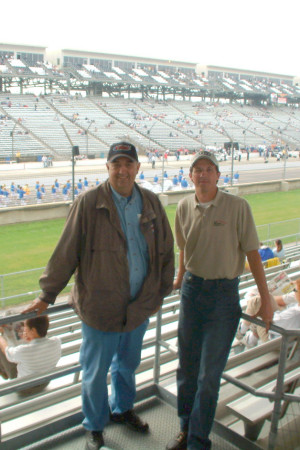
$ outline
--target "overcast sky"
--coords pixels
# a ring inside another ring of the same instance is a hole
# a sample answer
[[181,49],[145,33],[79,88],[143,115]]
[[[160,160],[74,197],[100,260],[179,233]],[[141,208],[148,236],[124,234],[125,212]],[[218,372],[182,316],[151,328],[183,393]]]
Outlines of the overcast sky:
[[286,0],[280,3],[269,0],[253,0],[249,2],[242,0],[195,0],[191,1],[149,0],[85,0],[81,1],[59,0],[15,0],[6,2],[2,1],[1,7],[0,42],[36,45],[59,48],[68,48],[164,59],[255,70],[291,75],[300,76],[299,41],[299,24],[298,3],[294,0]]

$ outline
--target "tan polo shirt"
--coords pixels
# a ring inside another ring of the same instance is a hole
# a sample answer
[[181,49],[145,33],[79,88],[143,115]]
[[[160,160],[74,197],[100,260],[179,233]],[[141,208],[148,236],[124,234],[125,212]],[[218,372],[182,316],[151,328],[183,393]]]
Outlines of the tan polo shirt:
[[250,251],[259,249],[259,241],[255,225],[250,207],[246,200],[237,196],[218,190],[215,198],[207,209],[199,205],[196,197],[193,193],[180,201],[176,212],[175,227],[176,242],[180,250],[184,250],[184,261],[186,269],[195,275],[207,279],[219,279],[223,278],[232,279],[242,274],[245,266],[245,254]]

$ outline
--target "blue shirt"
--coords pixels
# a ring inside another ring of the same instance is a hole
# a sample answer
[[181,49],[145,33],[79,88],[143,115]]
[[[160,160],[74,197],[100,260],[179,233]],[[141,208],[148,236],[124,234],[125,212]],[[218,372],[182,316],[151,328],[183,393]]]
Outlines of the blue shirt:
[[181,184],[182,187],[188,187],[188,183],[186,179],[182,179]]
[[123,231],[125,235],[127,244],[127,255],[129,270],[130,291],[131,299],[134,299],[141,287],[147,274],[149,261],[148,248],[146,241],[140,229],[140,217],[143,205],[141,196],[135,186],[131,197],[123,197],[112,188],[113,198],[115,205],[117,209]]
[[267,261],[266,260],[274,258],[274,255],[272,250],[268,247],[263,247],[258,250],[258,251],[261,257],[262,262],[263,261]]

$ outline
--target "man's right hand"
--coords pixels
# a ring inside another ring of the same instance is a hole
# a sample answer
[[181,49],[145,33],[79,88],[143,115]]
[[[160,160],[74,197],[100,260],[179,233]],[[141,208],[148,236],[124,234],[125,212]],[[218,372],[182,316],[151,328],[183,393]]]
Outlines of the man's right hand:
[[36,311],[39,316],[42,312],[43,312],[48,308],[49,304],[43,301],[38,298],[36,298],[29,306],[22,311],[23,314],[27,313]]

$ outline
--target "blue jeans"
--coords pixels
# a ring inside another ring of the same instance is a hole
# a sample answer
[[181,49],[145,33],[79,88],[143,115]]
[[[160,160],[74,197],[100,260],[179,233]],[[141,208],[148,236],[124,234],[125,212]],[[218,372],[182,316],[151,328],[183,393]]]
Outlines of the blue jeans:
[[231,280],[226,279],[212,280],[205,280],[186,271],[182,285],[180,314],[178,334],[179,352],[179,366],[177,372],[178,400],[178,413],[182,431],[188,431],[188,450],[209,449],[211,445],[209,436],[213,423],[218,398],[221,376],[225,366],[241,315],[241,310],[239,302],[238,286],[239,282],[238,278]]
[[[83,423],[84,427],[88,430],[93,431],[102,431],[109,420],[109,408],[114,413],[121,413],[133,408],[134,401],[136,393],[135,380],[135,372],[140,363],[143,338],[149,322],[148,318],[144,323],[134,330],[130,332],[123,333],[109,332],[103,332],[82,323],[82,333],[83,339],[80,351],[80,362],[82,366],[83,373],[82,384],[82,410],[85,417]],[[109,368],[111,368],[111,394],[110,401],[108,400],[107,379]]]

